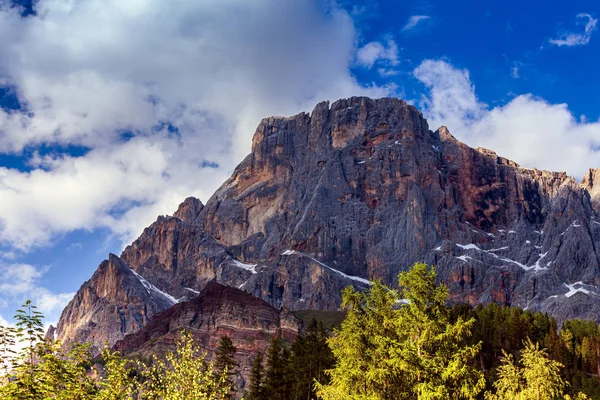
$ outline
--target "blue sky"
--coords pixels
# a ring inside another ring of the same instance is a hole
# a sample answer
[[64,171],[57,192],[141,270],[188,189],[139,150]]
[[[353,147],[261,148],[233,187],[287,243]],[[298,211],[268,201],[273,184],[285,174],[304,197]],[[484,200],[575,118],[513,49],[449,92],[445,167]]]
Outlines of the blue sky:
[[0,319],[10,320],[15,308],[26,298],[32,298],[52,322],[57,320],[61,309],[109,252],[118,253],[160,214],[171,214],[185,197],[193,195],[205,201],[250,149],[253,132],[261,117],[310,111],[317,102],[356,95],[401,97],[419,107],[429,120],[431,130],[446,124],[453,134],[470,145],[487,147],[528,167],[565,171],[579,179],[588,168],[600,167],[600,83],[596,71],[600,64],[599,5],[593,1],[423,1],[301,0],[285,2],[278,0],[174,0],[167,2],[160,0],[40,0],[36,2],[0,0],[0,273]]

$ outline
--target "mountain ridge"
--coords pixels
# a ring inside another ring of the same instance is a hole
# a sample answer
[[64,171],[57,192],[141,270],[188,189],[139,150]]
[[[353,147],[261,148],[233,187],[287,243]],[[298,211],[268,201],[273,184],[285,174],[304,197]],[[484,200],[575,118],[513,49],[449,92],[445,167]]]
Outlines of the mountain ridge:
[[[438,278],[449,286],[451,302],[485,303],[494,302],[550,312],[560,320],[572,317],[599,318],[600,304],[597,242],[600,238],[600,220],[597,215],[600,196],[600,170],[590,170],[579,183],[565,173],[526,169],[488,149],[473,149],[456,139],[444,126],[432,132],[419,110],[399,99],[354,98],[318,103],[312,113],[301,113],[291,117],[273,117],[262,119],[252,139],[252,151],[205,204],[194,198],[185,199],[173,216],[161,216],[109,264],[125,266],[115,274],[129,277],[104,279],[99,271],[84,285],[64,311],[57,327],[57,337],[66,341],[98,341],[101,336],[113,343],[142,326],[167,303],[161,291],[176,299],[188,299],[212,280],[242,289],[280,309],[338,309],[340,302],[339,291],[349,283],[362,290],[371,278],[394,284],[398,273],[418,260],[438,266]],[[139,282],[126,301],[117,293],[95,298],[82,294],[96,292],[108,282],[131,282],[128,269],[135,272]],[[119,330],[109,327],[120,314]],[[140,277],[159,291],[147,290]]]

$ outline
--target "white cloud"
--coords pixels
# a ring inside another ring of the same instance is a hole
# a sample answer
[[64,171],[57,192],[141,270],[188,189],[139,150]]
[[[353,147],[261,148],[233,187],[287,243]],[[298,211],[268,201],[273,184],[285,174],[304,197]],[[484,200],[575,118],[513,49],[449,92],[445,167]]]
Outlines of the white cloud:
[[[30,173],[0,167],[0,243],[21,251],[50,243],[55,235],[75,230],[108,227],[127,243],[158,215],[172,212],[182,199],[192,194],[205,200],[249,151],[252,134],[262,116],[288,115],[312,108],[317,102],[355,95],[387,96],[394,88],[360,87],[348,70],[356,58],[356,37],[351,17],[334,5],[322,10],[320,3],[308,0],[289,3],[276,0],[241,1],[149,0],[124,1],[120,0],[41,0],[36,3],[38,15],[22,19],[14,9],[0,8],[0,79],[15,87],[19,99],[27,108],[21,112],[0,111],[0,151],[19,155],[22,150],[43,144],[52,146],[79,145],[91,150],[78,158],[59,153],[32,156]],[[391,40],[378,56],[391,65],[397,64],[397,48]],[[206,161],[219,163],[219,168],[206,167]],[[178,128],[177,132],[167,129],[167,121]]]
[[475,94],[475,88],[470,80],[468,71],[458,69],[444,61],[436,60],[425,60],[414,72],[415,76],[429,88],[429,95],[420,99],[420,105],[433,130],[445,124],[456,137],[474,147],[480,146],[494,150],[500,155],[512,159],[525,167],[564,171],[580,178],[588,168],[600,166],[600,152],[593,150],[600,145],[600,122],[578,121],[569,110],[567,104],[553,104],[529,94],[518,96],[504,106],[491,108],[478,100]]
[[[3,308],[10,304],[21,304],[27,299],[31,300],[48,320],[53,321],[57,320],[60,312],[72,298],[75,293],[63,293],[55,294],[40,285],[40,280],[44,274],[48,271],[48,267],[43,267],[39,268],[28,264],[0,264],[0,299]],[[0,316],[0,322],[6,323],[6,319]]]
[[357,50],[356,59],[357,64],[370,69],[377,63],[389,66],[395,66],[399,64],[398,55],[398,49],[396,43],[391,39],[387,39],[387,46],[385,46],[381,43],[376,41],[370,42]]
[[593,32],[595,31],[598,19],[593,18],[590,14],[584,13],[577,14],[578,26],[585,23],[584,32],[582,33],[564,32],[556,39],[550,39],[549,43],[560,47],[563,46],[569,46],[567,47],[586,45],[589,43]]
[[426,15],[412,15],[408,20],[406,24],[402,30],[406,31],[410,30],[414,28],[422,21],[426,21],[430,19],[431,19],[431,17]]

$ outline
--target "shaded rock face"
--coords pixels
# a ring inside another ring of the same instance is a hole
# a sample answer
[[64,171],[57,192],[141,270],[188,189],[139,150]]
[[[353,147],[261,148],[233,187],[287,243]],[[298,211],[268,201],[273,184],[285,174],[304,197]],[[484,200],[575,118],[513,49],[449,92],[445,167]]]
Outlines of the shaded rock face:
[[[600,319],[600,275],[598,269],[600,170],[591,170],[579,184],[563,173],[525,169],[489,150],[471,148],[455,139],[445,127],[432,132],[418,110],[399,99],[351,98],[317,105],[311,114],[304,113],[288,118],[274,117],[261,120],[253,139],[252,151],[204,206],[199,200],[187,199],[173,217],[161,217],[119,256],[120,262],[175,300],[191,298],[211,280],[242,289],[278,308],[301,309],[336,309],[340,303],[340,290],[348,285],[366,289],[369,279],[380,279],[389,284],[396,284],[397,274],[418,260],[437,265],[438,278],[449,286],[451,301],[472,303],[494,302],[550,312],[560,320],[573,317]],[[127,333],[131,323],[126,317],[116,331],[108,322],[114,322],[113,311],[91,298],[83,304],[81,299],[94,283],[94,278],[81,287],[73,302],[67,306],[57,328],[57,337],[67,340],[117,340]],[[103,300],[122,308],[154,301],[137,319],[141,320],[169,306],[156,293],[130,290],[125,300],[117,289]],[[99,320],[93,330],[86,328],[90,312]],[[102,265],[95,275],[103,275]]]
[[293,341],[299,332],[301,322],[285,309],[277,310],[264,301],[241,290],[210,282],[195,299],[177,304],[156,315],[138,332],[126,336],[115,344],[114,348],[125,354],[136,352],[144,355],[159,354],[174,350],[174,342],[184,328],[192,333],[197,344],[211,357],[216,350],[221,336],[229,336],[237,349],[235,357],[239,365],[240,374],[242,379],[237,382],[239,388],[245,387],[248,381],[254,355],[259,351],[265,353],[273,336],[280,334],[284,340]]

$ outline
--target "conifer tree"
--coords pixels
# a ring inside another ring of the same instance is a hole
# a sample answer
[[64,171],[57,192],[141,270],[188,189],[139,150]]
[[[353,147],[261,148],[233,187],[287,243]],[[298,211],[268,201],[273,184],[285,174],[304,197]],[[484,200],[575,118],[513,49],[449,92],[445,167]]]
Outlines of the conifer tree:
[[321,323],[319,323],[313,318],[309,324],[305,332],[300,333],[294,342],[291,346],[291,354],[289,366],[290,381],[292,382],[292,387],[291,400],[306,400],[317,399],[314,382],[327,383],[328,378],[324,371],[333,367],[334,363],[333,355],[327,344],[328,334]]
[[248,395],[247,400],[262,400],[263,398],[264,369],[263,364],[263,356],[261,352],[257,352],[255,356],[253,362],[250,375],[250,379]]
[[377,282],[365,293],[360,293],[349,287],[343,291],[343,305],[348,311],[340,330],[336,330],[329,343],[336,358],[336,365],[330,372],[331,384],[319,386],[318,394],[326,400],[347,398],[366,399],[410,399],[415,398],[438,399],[473,399],[479,394],[485,385],[483,374],[471,365],[480,348],[480,344],[468,344],[466,340],[470,335],[475,319],[464,321],[461,316],[453,323],[450,319],[450,309],[446,306],[447,288],[443,285],[436,285],[435,270],[417,262],[408,272],[399,274],[399,282],[402,289],[400,293]]
[[237,350],[229,336],[220,336],[219,343],[215,355],[214,369],[220,375],[225,373],[226,379],[226,383],[230,386],[232,391],[228,397],[232,399],[235,388],[233,380],[234,376],[239,373],[238,368],[238,363],[235,361],[234,356]]
[[273,337],[267,353],[265,375],[265,379],[263,387],[264,399],[281,400],[288,400],[290,390],[287,370],[288,366],[289,352],[283,345],[280,335]]

